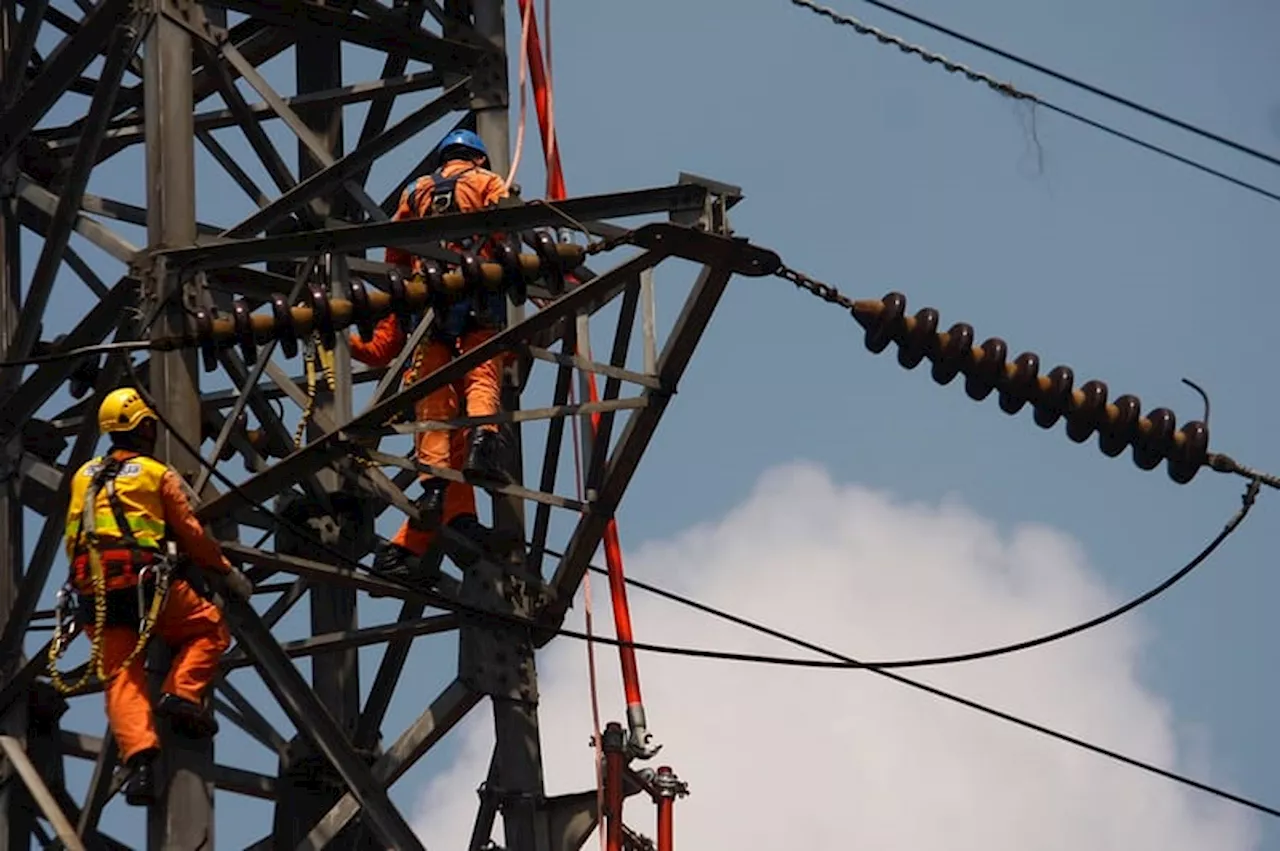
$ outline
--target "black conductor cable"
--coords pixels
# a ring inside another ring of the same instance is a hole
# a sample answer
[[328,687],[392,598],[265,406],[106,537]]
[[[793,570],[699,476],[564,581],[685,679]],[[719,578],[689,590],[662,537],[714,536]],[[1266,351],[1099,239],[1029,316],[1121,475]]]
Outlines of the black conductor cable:
[[[1031,70],[1088,93],[1228,148],[1274,166],[1280,166],[1280,158],[1169,114],[1046,66],[1040,63],[938,23],[908,10],[881,0],[862,0],[869,5],[980,50]],[[836,20],[833,16],[834,11],[808,0],[792,3]]]
[[[1150,590],[1101,615],[1066,628],[1030,639],[981,650],[949,655],[856,663],[845,662],[840,664],[822,663],[822,667],[885,669],[899,669],[947,665],[993,658],[1020,652],[1064,640],[1110,622],[1164,594],[1206,561],[1241,525],[1255,504],[1260,485],[1253,479],[1242,496],[1242,505],[1218,534],[1189,562]],[[798,640],[770,628],[640,580],[625,578],[627,584],[657,596],[737,625],[795,644]],[[725,654],[724,660],[777,664],[811,664],[813,660],[805,660],[747,654]],[[659,649],[658,645],[634,644],[635,649],[661,653],[682,649],[676,648]],[[588,567],[593,573],[608,576],[606,569],[593,564]],[[798,645],[817,652],[827,653],[820,648],[802,642]],[[544,553],[561,559],[564,554],[544,548]],[[711,653],[719,651],[696,651]]]
[[[1280,195],[1251,182],[1235,177],[1220,170],[1059,105],[1040,96],[1030,94],[992,77],[957,64],[943,56],[907,42],[813,0],[789,0],[793,5],[805,8],[838,24],[851,27],[861,34],[872,35],[880,42],[896,46],[904,52],[915,54],[927,62],[941,64],[949,71],[983,83],[1004,95],[1027,101],[1089,127],[1274,201],[1280,201]],[[1280,164],[1280,159],[1129,101],[1080,83],[1082,87],[1189,131],[1270,163]],[[1067,80],[1063,75],[981,44],[958,33],[936,26],[874,0],[864,0],[961,40],[989,50],[1012,61],[1019,62],[1056,78]]]
[[[909,678],[891,671],[869,666],[850,657],[765,627],[753,625],[755,629],[765,631],[785,641],[832,658],[834,663],[819,660],[777,659],[769,663],[809,667],[864,668],[878,675],[928,694],[1111,759],[1251,809],[1280,818],[1280,810],[1067,734],[979,702]],[[237,484],[207,461],[179,432],[173,429],[149,393],[139,382],[131,360],[126,356],[125,361],[139,392],[151,406],[162,424],[215,477],[246,502],[291,529],[343,563],[366,570],[365,566],[326,544],[311,530],[291,521],[245,494]],[[452,601],[443,601],[444,605],[433,603],[439,607],[525,628],[529,627],[528,623],[513,616],[506,616]],[[637,650],[707,658],[732,659],[732,655],[718,652],[630,643]],[[556,634],[584,641],[621,647],[621,642],[557,627]]]

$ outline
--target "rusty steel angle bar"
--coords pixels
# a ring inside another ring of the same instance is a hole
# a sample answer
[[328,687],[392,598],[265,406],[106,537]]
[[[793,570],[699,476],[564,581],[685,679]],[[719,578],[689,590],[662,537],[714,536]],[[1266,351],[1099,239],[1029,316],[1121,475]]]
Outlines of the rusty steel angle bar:
[[[41,26],[45,22],[50,0],[29,0],[26,4],[19,28],[8,46],[8,56],[0,61],[5,61],[2,75],[3,87],[0,91],[0,104],[6,104],[12,101],[26,83],[27,71]],[[9,13],[16,16],[16,8],[10,7]]]
[[118,764],[119,752],[116,741],[108,725],[104,732],[91,778],[86,791],[84,804],[79,814],[76,827],[77,833],[81,838],[96,832],[101,813],[107,802],[114,771]]
[[[398,92],[388,91],[375,95],[370,104],[357,143],[357,148],[366,145],[385,130],[395,104]],[[391,53],[386,56],[380,77],[385,80],[399,77],[405,73],[409,58],[406,54]],[[400,8],[409,26],[420,28],[425,11],[421,0],[412,0]],[[371,169],[368,165],[352,176],[362,186],[366,186]]]
[[108,43],[111,31],[128,10],[131,0],[102,0],[85,18],[76,33],[61,42],[19,98],[0,115],[0,161],[5,161],[44,117],[78,77],[97,57],[102,46]]
[[403,20],[398,28],[387,27],[385,21],[377,21],[305,0],[278,0],[274,2],[259,0],[209,0],[210,4],[246,14],[280,27],[294,29],[303,33],[330,35],[337,33],[346,42],[390,54],[405,53],[413,60],[445,70],[463,71],[473,66],[482,58],[483,52],[475,46],[435,35],[419,27],[408,26]]
[[[457,724],[483,698],[456,679],[374,764],[372,771],[374,779],[385,787],[390,787]],[[332,808],[297,847],[297,851],[317,851],[325,846],[362,808],[353,795],[348,793]]]
[[27,357],[35,345],[59,268],[63,263],[63,250],[67,247],[81,210],[81,200],[93,167],[93,159],[102,141],[102,136],[124,74],[124,66],[137,48],[141,33],[131,27],[119,26],[112,33],[100,84],[84,122],[84,140],[72,158],[52,220],[29,284],[18,324],[18,339],[10,355],[19,358]]
[[[325,166],[332,166],[334,162],[333,156],[319,137],[285,101],[256,69],[232,45],[224,44],[221,51],[230,65],[240,72],[241,77],[255,89],[272,110],[294,134],[308,152]],[[364,208],[367,214],[376,219],[383,214],[375,201],[365,193],[363,187],[348,180],[341,180],[333,189],[343,186],[357,204]],[[265,138],[264,129],[247,114],[247,104],[240,98],[239,103],[244,109],[243,129],[249,138]],[[292,185],[278,187],[287,195],[296,187]],[[311,201],[325,192],[320,192],[305,201]]]
[[[393,126],[310,176],[266,206],[223,233],[225,237],[242,239],[262,232],[308,202],[347,184],[356,185],[355,180],[365,168],[462,105],[470,82],[469,77],[450,85],[440,95]],[[381,207],[361,191],[357,195],[367,212],[381,211]]]
[[[303,658],[334,651],[355,648],[384,643],[398,639],[438,634],[456,629],[458,625],[458,618],[452,613],[341,632],[316,634],[309,637],[280,644],[281,648],[289,658]],[[222,664],[223,671],[230,671],[252,664],[248,657],[224,657]]]
[[[395,689],[398,684],[412,644],[412,637],[403,636],[392,639],[388,642],[374,680],[361,712],[354,739],[357,748],[371,748],[376,744]],[[401,623],[410,622],[421,618],[426,607],[420,601],[404,601],[397,621]],[[439,553],[422,557],[434,559],[433,568],[439,568]]]
[[[217,788],[256,798],[270,798],[274,796],[274,778],[226,765],[214,765],[212,778]],[[104,751],[104,739],[71,731],[63,731],[61,737],[61,750],[65,755],[75,758],[99,761]],[[109,794],[112,783],[111,773],[106,772],[107,780],[104,791]],[[83,819],[83,811],[78,818]]]
[[298,730],[308,738],[333,766],[348,787],[348,795],[358,802],[366,825],[383,842],[394,848],[415,851],[424,847],[386,794],[386,782],[374,776],[347,739],[342,730],[251,607],[234,600],[227,607],[229,618],[240,641],[249,654],[267,686]]
[[[19,658],[26,625],[35,610],[50,574],[65,531],[65,510],[70,497],[71,476],[65,475],[28,564],[18,596],[0,639],[0,671]],[[83,421],[65,468],[74,471],[92,458],[99,438],[97,419],[87,418]],[[123,358],[112,357],[100,374],[92,398],[98,400],[109,390],[117,386],[123,369]]]
[[31,762],[19,741],[11,736],[0,735],[0,748],[4,755],[15,768],[45,817],[50,823],[63,847],[69,851],[85,851],[85,847],[73,826],[60,806],[39,772]]
[[[132,262],[141,250],[137,246],[131,244],[105,225],[82,212],[76,211],[74,230],[96,247],[123,263],[128,264]],[[20,175],[17,182],[17,194],[24,202],[47,216],[51,227],[60,203],[60,197],[37,183],[25,175]]]
[[508,232],[543,227],[562,227],[566,216],[579,221],[621,218],[703,208],[709,190],[694,184],[677,184],[666,187],[568,199],[556,203],[554,211],[549,205],[537,203],[421,219],[333,227],[327,230],[257,238],[233,239],[159,252],[173,267],[192,271],[268,261],[308,257],[324,252],[347,253],[391,245],[413,250],[418,243],[425,245],[496,231]]
[[[597,487],[609,446],[615,417],[613,411],[606,411],[597,419],[595,428],[590,431],[589,447],[584,447],[583,481],[585,492],[589,493]],[[624,368],[638,310],[640,293],[640,281],[638,275],[636,281],[626,289],[617,321],[610,363],[610,369],[620,371]],[[607,403],[616,400],[621,388],[621,375],[613,374],[607,377],[601,400]],[[639,376],[641,382],[654,380],[646,376]],[[651,389],[661,389],[661,384],[655,381],[656,386],[650,385]],[[587,351],[589,352],[589,341],[585,341]]]
[[[659,359],[657,373],[665,388],[664,392],[645,391],[649,404],[629,419],[608,462],[601,480],[593,509],[579,522],[551,582],[552,598],[544,615],[546,623],[558,625],[564,617],[591,558],[599,546],[606,526],[613,514],[680,380],[733,272],[722,263],[705,267],[687,300]],[[544,644],[550,636],[540,637]]]
[[446,610],[456,608],[454,591],[459,583],[447,575],[443,576],[438,592],[416,592],[396,583],[354,571],[351,566],[339,567],[294,556],[287,556],[250,547],[236,542],[228,541],[221,544],[228,558],[307,578],[311,581],[338,584],[363,590],[375,597],[379,596],[401,599],[421,600],[432,606]]
[[281,461],[273,467],[246,480],[236,490],[220,496],[201,507],[198,512],[201,519],[210,520],[228,513],[245,500],[259,502],[279,491],[283,485],[295,481],[301,476],[347,454],[347,450],[341,445],[342,430],[379,426],[433,391],[455,381],[479,364],[501,352],[510,350],[514,344],[534,342],[534,338],[554,329],[561,322],[584,312],[590,312],[611,299],[640,271],[658,263],[666,255],[657,249],[645,253],[573,290],[560,299],[436,370],[416,383],[370,409],[336,431],[332,431]]
[[[346,85],[336,89],[285,97],[282,102],[295,109],[315,104],[351,105],[368,101],[378,102],[382,99],[438,88],[442,85],[442,75],[434,71],[418,71],[381,76],[377,79]],[[141,143],[144,139],[143,123],[141,119],[114,119],[108,130],[106,137],[119,145]],[[196,130],[205,132],[237,126],[240,122],[236,113],[230,109],[217,109],[196,113],[194,119]],[[47,143],[51,151],[74,150],[80,139],[78,126],[70,126],[41,133]],[[279,118],[266,102],[256,101],[247,104],[249,113],[253,120],[258,122],[275,120]]]
[[[565,418],[558,418],[549,423],[538,490],[553,493],[557,478],[565,428]],[[533,572],[541,577],[545,546],[550,524],[551,506],[544,503],[536,506],[532,539],[527,558]],[[560,360],[553,394],[553,405],[567,405],[573,374],[571,361],[567,363]],[[570,323],[562,343],[561,358],[571,359],[577,348],[577,323]]]
[[[287,28],[279,29],[268,26],[260,19],[251,18],[237,24],[220,37],[235,45],[248,60],[259,67],[294,45],[297,33]],[[116,106],[129,110],[120,116],[121,120],[143,123],[142,109],[145,88],[140,84],[121,92]],[[192,74],[193,102],[197,105],[217,93],[217,86],[213,79],[214,72],[207,68],[201,67]],[[112,144],[99,154],[99,161],[106,159],[125,146]]]

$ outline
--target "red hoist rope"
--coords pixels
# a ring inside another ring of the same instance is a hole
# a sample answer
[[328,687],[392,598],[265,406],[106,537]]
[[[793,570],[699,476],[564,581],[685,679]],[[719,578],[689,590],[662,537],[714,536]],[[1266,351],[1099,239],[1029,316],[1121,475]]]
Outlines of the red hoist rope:
[[[616,521],[611,518],[607,523],[603,539],[616,633],[620,643],[619,654],[629,726],[637,746],[647,746],[647,727],[634,648],[629,646],[634,640],[626,589],[623,560]],[[563,200],[567,195],[555,129],[552,90],[540,40],[533,0],[518,0],[522,23],[522,46],[527,61],[546,164],[547,180],[546,197],[552,201]],[[591,667],[593,719],[597,749],[601,740],[598,706],[595,696],[594,655],[588,657]],[[599,393],[595,375],[587,373],[589,402],[599,401]],[[579,444],[575,438],[575,461],[581,488],[581,463],[578,456]],[[600,415],[591,415],[592,435],[598,435]],[[545,0],[544,11],[549,22],[550,0]],[[611,818],[620,819],[620,813],[611,813]],[[574,417],[574,431],[576,437],[577,423]],[[588,585],[584,590],[589,595]]]
[[[561,200],[567,196],[558,148],[550,121],[550,97],[536,21],[530,22],[527,48],[531,78],[544,149],[547,153],[548,186],[547,195],[550,200]],[[623,561],[616,521],[611,518],[606,527],[604,540],[610,588],[618,640],[629,643],[634,641],[625,585]],[[625,646],[620,648],[622,675],[630,722],[637,710],[642,716],[643,708],[634,648]],[[599,401],[599,393],[594,374],[588,374],[589,402]],[[520,0],[521,13],[532,17],[534,13],[532,0]],[[600,413],[591,416],[593,434],[598,430]]]

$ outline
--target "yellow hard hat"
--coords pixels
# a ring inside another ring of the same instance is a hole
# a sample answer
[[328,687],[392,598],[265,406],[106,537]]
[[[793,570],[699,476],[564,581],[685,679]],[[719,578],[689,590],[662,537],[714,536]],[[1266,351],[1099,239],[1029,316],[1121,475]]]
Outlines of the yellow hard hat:
[[147,419],[156,419],[156,415],[134,388],[120,388],[109,393],[101,404],[97,414],[101,433],[131,432]]

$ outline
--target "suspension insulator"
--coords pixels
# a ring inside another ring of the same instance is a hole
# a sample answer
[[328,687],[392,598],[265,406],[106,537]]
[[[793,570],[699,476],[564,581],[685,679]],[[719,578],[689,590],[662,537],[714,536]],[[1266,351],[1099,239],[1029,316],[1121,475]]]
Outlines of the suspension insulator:
[[905,369],[914,369],[927,354],[933,345],[940,316],[937,310],[930,308],[924,308],[915,314],[915,320],[909,334],[904,334],[904,342],[898,353],[898,361]]
[[298,349],[298,339],[293,316],[287,297],[279,293],[272,293],[271,297],[272,319],[272,329],[286,358],[291,359],[297,355]]
[[200,351],[205,371],[212,371],[218,367],[217,353],[218,343],[213,333],[214,323],[217,318],[217,309],[211,306],[209,308],[197,310],[195,319],[197,331],[200,336]]
[[1037,354],[1026,351],[1009,362],[1006,342],[992,337],[975,346],[973,327],[959,322],[940,334],[938,312],[928,307],[908,317],[905,296],[891,292],[880,300],[856,301],[852,313],[865,331],[865,345],[871,352],[880,353],[892,342],[899,346],[898,361],[909,370],[926,358],[931,361],[934,381],[944,385],[963,374],[966,394],[977,401],[997,392],[1000,408],[1011,416],[1030,404],[1036,424],[1047,430],[1063,419],[1068,439],[1081,444],[1097,433],[1099,450],[1111,458],[1131,447],[1133,463],[1142,470],[1151,470],[1165,460],[1169,477],[1178,484],[1189,483],[1208,458],[1209,431],[1205,422],[1191,421],[1179,428],[1173,411],[1159,407],[1142,416],[1140,398],[1126,393],[1109,402],[1107,384],[1093,379],[1076,388],[1074,371],[1060,365],[1040,376],[1041,361]]
[[216,351],[221,347],[239,344],[247,359],[256,360],[256,347],[277,340],[286,358],[296,357],[300,340],[317,331],[326,347],[332,348],[338,332],[353,325],[369,337],[376,322],[392,314],[405,321],[428,307],[433,293],[459,294],[474,286],[510,289],[517,277],[522,283],[539,278],[555,281],[582,263],[586,253],[582,246],[548,240],[538,244],[536,253],[499,254],[498,263],[469,254],[464,255],[459,270],[444,271],[434,264],[426,264],[422,277],[407,282],[397,273],[390,274],[387,291],[352,287],[350,299],[331,297],[318,283],[309,289],[304,305],[290,305],[287,297],[277,292],[271,295],[269,312],[252,314],[243,301],[236,301],[232,316],[221,319],[214,310],[199,311],[183,342],[201,347],[206,371],[216,368]]
[[331,301],[326,290],[322,286],[314,285],[309,288],[309,301],[312,312],[312,328],[319,335],[321,344],[325,349],[332,350],[336,345],[336,335],[331,307]]
[[233,321],[235,338],[239,345],[241,353],[246,365],[250,366],[256,363],[258,351],[250,318],[253,310],[244,299],[236,299],[233,303]]
[[[463,289],[469,290],[489,285],[481,268],[481,261],[475,254],[465,251],[460,253],[459,269],[461,273]],[[500,283],[501,277],[497,281],[493,282],[495,287]]]
[[566,254],[564,249],[577,247],[557,242],[549,232],[539,230],[535,232],[532,239],[537,258],[546,270],[546,283],[551,292],[558,295],[564,292],[566,284],[565,274],[580,264],[586,252],[580,254],[577,261],[571,264],[565,263]]
[[[412,314],[407,307],[408,301],[406,282],[399,272],[393,270],[388,277],[388,290],[390,303],[403,333],[408,334],[412,331],[411,318]],[[429,287],[432,274],[439,274],[439,269],[433,264],[427,264],[426,269]],[[373,300],[371,296],[370,304],[372,309]]]
[[374,326],[367,288],[362,281],[352,279],[349,283],[349,288],[353,314],[358,333],[363,342],[367,343],[373,338]]
[[506,289],[513,304],[517,306],[523,305],[527,299],[527,287],[518,249],[509,238],[497,243],[496,247],[497,261],[504,271],[501,286]]

